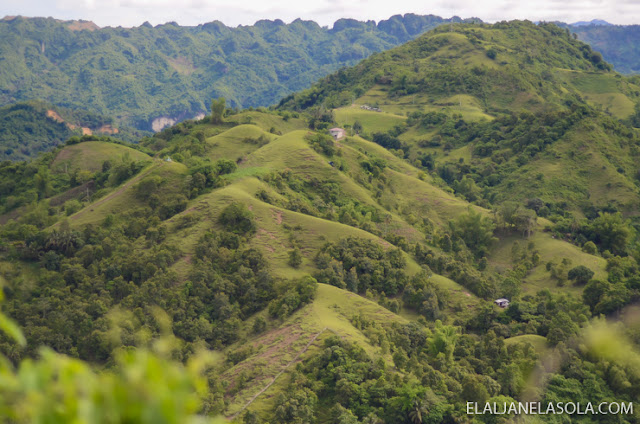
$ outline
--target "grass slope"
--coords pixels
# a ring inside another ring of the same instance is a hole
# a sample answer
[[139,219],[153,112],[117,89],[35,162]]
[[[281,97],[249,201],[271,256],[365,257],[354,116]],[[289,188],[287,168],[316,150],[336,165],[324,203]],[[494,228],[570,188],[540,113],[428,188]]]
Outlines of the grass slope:
[[70,216],[70,223],[74,226],[78,226],[93,223],[93,224],[102,222],[108,215],[112,215],[116,216],[124,213],[138,206],[142,206],[142,202],[138,199],[135,193],[135,188],[136,184],[146,177],[156,175],[163,179],[165,187],[166,193],[178,193],[181,189],[182,183],[186,169],[184,165],[174,162],[162,162],[158,160],[153,163],[143,170],[137,175],[130,179],[101,198],[90,204],[76,213]]
[[385,131],[405,121],[406,117],[388,113],[377,112],[362,109],[357,104],[352,106],[340,108],[334,110],[335,121],[341,126],[347,125],[352,126],[357,120],[362,126],[364,131],[370,133]]
[[[256,349],[257,353],[227,370],[223,375],[226,381],[230,381],[230,387],[234,387],[238,375],[244,370],[261,369],[260,376],[248,384],[246,388],[234,395],[226,412],[229,417],[238,412],[250,399],[270,382],[307,344],[316,335],[324,330],[320,336],[299,360],[304,359],[320,352],[323,338],[333,334],[362,346],[373,357],[381,356],[392,366],[391,355],[381,353],[381,349],[372,342],[367,335],[353,326],[350,319],[358,315],[387,325],[393,322],[402,323],[409,322],[404,318],[395,314],[367,299],[336,287],[320,284],[315,301],[298,311],[277,327],[258,337],[251,337],[247,340],[240,341],[227,350],[232,350],[249,344]],[[287,381],[289,372],[295,368],[290,366],[284,374],[279,377],[275,384],[257,398],[248,409],[265,412],[272,408],[275,394]]]
[[151,159],[148,155],[142,152],[123,145],[113,143],[97,141],[88,141],[81,143],[65,146],[57,155],[51,165],[51,169],[56,172],[65,172],[75,170],[84,170],[94,172],[102,170],[103,163],[107,160],[114,161],[126,156],[135,161],[142,161]]

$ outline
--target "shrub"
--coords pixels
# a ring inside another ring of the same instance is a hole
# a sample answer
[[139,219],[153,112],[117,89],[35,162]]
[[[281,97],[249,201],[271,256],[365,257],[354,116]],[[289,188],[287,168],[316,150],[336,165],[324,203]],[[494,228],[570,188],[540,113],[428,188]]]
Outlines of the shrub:
[[582,265],[580,265],[568,271],[568,278],[575,281],[575,284],[583,285],[590,281],[593,276],[594,276],[594,272],[588,268]]
[[591,254],[593,255],[597,253],[597,249],[596,244],[591,241],[587,241],[583,246],[582,250],[586,253]]
[[69,201],[65,203],[64,207],[65,213],[68,217],[69,216],[79,211],[82,207],[82,203],[78,200],[74,199]]
[[216,166],[218,175],[221,175],[233,173],[237,169],[237,165],[233,161],[226,159],[221,159],[216,162]]
[[289,257],[288,264],[294,268],[298,268],[302,263],[302,256],[299,249],[295,248],[289,252]]

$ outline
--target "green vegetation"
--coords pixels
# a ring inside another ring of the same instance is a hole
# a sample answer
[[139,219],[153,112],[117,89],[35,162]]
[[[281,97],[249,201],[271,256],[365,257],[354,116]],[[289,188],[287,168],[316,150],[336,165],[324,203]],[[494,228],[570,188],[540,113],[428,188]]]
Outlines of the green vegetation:
[[[93,382],[86,395],[114,401],[125,417],[138,418],[119,394],[144,407],[157,397],[156,409],[181,422],[195,415],[223,415],[235,422],[376,423],[467,422],[466,402],[538,400],[542,402],[634,401],[640,392],[637,358],[639,332],[632,305],[640,299],[638,231],[637,130],[629,119],[617,119],[580,94],[617,89],[631,101],[638,101],[628,87],[609,84],[615,75],[583,45],[555,26],[515,22],[493,25],[451,25],[332,76],[312,89],[284,100],[280,109],[235,111],[224,107],[229,99],[215,96],[212,118],[183,122],[129,146],[104,138],[78,137],[33,161],[1,164],[3,223],[0,227],[0,276],[6,301],[2,306],[0,352],[18,369],[33,363],[36,375],[46,373],[52,356]],[[387,98],[387,105],[330,109],[330,103],[356,94],[358,79],[341,81],[340,75],[367,80],[368,61],[378,64],[372,86],[362,85],[359,99]],[[608,317],[624,320],[624,326],[612,326],[627,355],[607,350]],[[171,390],[161,383],[152,391],[131,376],[140,376],[148,385],[160,378],[177,383],[180,406],[166,399]],[[14,384],[7,407],[14,414],[28,394],[27,388]],[[68,383],[44,378],[38,390],[49,393]],[[348,135],[335,141],[326,130],[341,123]],[[207,366],[192,373],[204,350],[214,353]],[[546,73],[568,79],[566,73],[583,73],[584,79],[549,80]],[[508,297],[511,306],[500,309],[494,299]],[[615,417],[618,422],[638,422],[636,415]],[[23,328],[24,343],[14,343],[17,327]],[[58,353],[37,358],[44,345]],[[571,421],[592,422],[592,416],[570,416]],[[551,47],[540,53],[528,40]],[[60,413],[74,418],[74,403]],[[48,403],[28,411],[49,413]],[[335,86],[342,84],[349,90],[335,96]]]
[[73,136],[79,136],[86,132],[93,132],[112,135],[118,139],[132,142],[147,134],[143,131],[134,130],[124,127],[113,129],[113,119],[102,117],[88,112],[57,107],[37,101],[26,102],[16,103],[0,108],[0,160],[24,160],[36,156],[40,152],[49,151]]
[[226,108],[225,104],[226,104],[225,100],[223,97],[216,100],[213,100],[211,106],[211,123],[215,125],[223,123],[224,113]]
[[62,143],[74,134],[65,124],[46,118],[46,109],[34,107],[28,103],[19,103],[10,106],[6,106],[0,109],[0,119],[2,123],[0,131],[0,160],[22,160],[36,156],[38,152],[50,150],[57,145]]
[[594,49],[602,53],[603,59],[614,65],[615,69],[619,72],[628,74],[640,72],[640,59],[638,55],[640,52],[636,43],[630,43],[629,40],[636,39],[640,33],[640,26],[636,25],[623,26],[615,25],[586,25],[582,26],[569,26],[572,32],[576,34],[579,39],[593,46]]
[[[231,107],[269,106],[294,91],[304,89],[319,78],[342,67],[410,40],[441,24],[476,21],[407,14],[373,24],[347,19],[338,20],[330,30],[311,21],[297,20],[291,23],[263,20],[252,26],[230,28],[217,21],[195,27],[181,27],[174,23],[152,27],[148,25],[128,29],[100,28],[89,22],[58,21],[50,18],[8,18],[0,21],[0,38],[5,43],[0,70],[0,82],[6,89],[0,98],[0,105],[10,105],[0,111],[3,129],[0,133],[0,159],[21,160],[52,148],[83,128],[112,135],[132,142],[143,136],[144,132],[207,113],[210,99],[224,96]],[[486,93],[472,93],[489,78],[502,80],[506,89],[542,84],[542,96],[549,97],[548,75],[516,79],[482,72],[509,64],[508,58],[514,53],[514,45],[505,46],[495,36],[489,41],[485,31],[474,31],[471,41],[479,47],[462,65],[473,64],[479,74],[475,76],[449,74],[448,69],[440,80],[445,92],[454,90],[452,80],[467,83],[462,94],[428,99],[421,95],[418,81],[407,80],[413,72],[405,69],[397,73],[399,80],[392,83],[390,76],[396,70],[380,68],[368,73],[379,84],[372,90],[369,82],[352,84],[352,94],[340,93],[340,105],[362,96],[363,103],[385,103],[384,110],[402,114],[418,105],[424,110],[456,109],[467,117],[477,119],[489,117],[476,99],[492,100]],[[639,70],[635,44],[629,42],[637,31],[637,26],[581,26],[569,28],[624,73],[633,73]],[[619,87],[629,85],[612,77],[604,84],[594,84],[589,75],[567,75],[586,93],[585,99],[620,117],[634,117],[634,101],[629,100],[626,87],[621,94]],[[381,130],[375,116],[383,121],[402,118],[380,116],[375,111],[336,112],[336,121],[342,125],[363,125],[368,133]],[[597,69],[608,66],[600,54],[586,47],[577,52],[569,50],[569,56],[583,56]],[[543,58],[535,47],[540,40],[531,39],[526,55],[527,65],[534,65]],[[389,84],[396,98],[392,103],[376,95]],[[54,110],[69,126],[43,116],[47,110]],[[524,102],[539,102],[540,98],[523,96],[515,99],[518,107]],[[513,92],[495,98],[503,110]],[[49,102],[43,111],[41,103],[14,103],[39,99]],[[563,69],[576,69],[575,64],[553,65]],[[443,58],[439,55],[429,60],[439,63]],[[450,39],[460,47],[460,39]],[[417,60],[412,66],[425,66]],[[17,143],[28,137],[29,143]],[[433,82],[435,73],[427,77]],[[562,72],[553,77],[562,78]]]
[[[212,361],[203,352],[195,356],[184,366],[169,359],[171,350],[175,349],[177,340],[166,333],[163,339],[154,343],[149,350],[143,349],[118,352],[115,366],[110,371],[96,372],[86,363],[54,352],[43,347],[37,360],[25,359],[15,369],[4,356],[0,356],[0,395],[0,412],[4,418],[16,422],[41,422],[62,423],[83,420],[99,423],[126,421],[145,423],[159,423],[203,422],[203,417],[197,415],[207,386],[202,374]],[[23,346],[26,340],[18,327],[0,312],[0,330],[17,344]],[[157,312],[158,323],[166,328],[168,318]],[[4,298],[0,290],[0,302]]]
[[338,20],[331,30],[312,21],[296,20],[288,25],[279,20],[262,20],[251,26],[229,27],[218,21],[192,27],[182,27],[173,22],[153,27],[147,23],[135,28],[100,28],[89,22],[68,22],[47,18],[13,18],[0,20],[0,49],[3,53],[0,69],[0,86],[5,88],[0,98],[0,105],[27,100],[41,99],[55,105],[113,117],[118,127],[129,126],[147,131],[206,113],[211,98],[225,97],[230,107],[254,107],[271,105],[288,93],[308,87],[313,81],[345,65],[352,65],[371,54],[405,42],[438,25],[462,20],[407,14],[374,24],[347,19]]
[[[392,50],[376,54],[353,67],[341,70],[321,80],[309,89],[283,99],[279,107],[294,109],[305,109],[322,104],[326,107],[337,107],[353,103],[378,107],[387,112],[427,111],[442,105],[454,95],[471,95],[490,114],[523,108],[535,110],[548,103],[561,105],[568,98],[567,94],[578,94],[579,89],[561,88],[549,69],[570,69],[577,72],[609,71],[610,65],[595,56],[589,45],[573,39],[568,31],[551,24],[535,25],[529,22],[504,22],[493,25],[472,25],[456,24],[439,27],[413,41]],[[537,47],[547,43],[553,38],[554,48],[543,51]],[[499,52],[494,60],[486,56],[487,49]],[[624,94],[638,97],[632,90],[623,89]],[[454,112],[456,104],[449,103]]]
[[[146,154],[106,137],[84,136],[69,139],[65,147],[60,146],[52,152],[42,155],[36,160],[29,162],[18,162],[14,163],[7,161],[0,163],[0,212],[4,218],[2,222],[21,216],[32,225],[43,228],[49,225],[53,222],[47,208],[59,208],[68,200],[77,199],[85,201],[95,200],[103,196],[109,191],[134,175],[151,162],[151,158]],[[48,198],[48,205],[43,203],[36,205],[36,201]]]

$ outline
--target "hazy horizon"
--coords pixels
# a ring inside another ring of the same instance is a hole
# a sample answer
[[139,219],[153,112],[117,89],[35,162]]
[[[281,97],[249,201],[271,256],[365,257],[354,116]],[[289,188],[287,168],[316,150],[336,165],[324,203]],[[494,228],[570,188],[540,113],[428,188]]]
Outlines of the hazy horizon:
[[574,0],[545,0],[532,5],[500,0],[489,0],[481,4],[467,0],[420,2],[402,0],[391,3],[381,0],[364,1],[324,0],[310,5],[288,0],[276,0],[267,4],[253,0],[107,0],[99,2],[95,0],[58,0],[51,2],[36,0],[26,0],[17,4],[0,4],[0,16],[49,17],[62,20],[89,20],[101,27],[137,27],[146,22],[156,25],[175,22],[183,26],[193,26],[218,20],[228,26],[251,25],[260,20],[281,20],[286,23],[299,19],[316,21],[319,25],[330,27],[339,19],[373,20],[377,22],[388,19],[392,16],[410,13],[421,15],[436,15],[445,18],[456,16],[463,18],[477,17],[486,22],[517,19],[535,21],[559,21],[569,23],[601,19],[613,24],[623,25],[638,24],[636,16],[640,16],[640,5],[631,0],[619,1],[598,1],[578,2]]

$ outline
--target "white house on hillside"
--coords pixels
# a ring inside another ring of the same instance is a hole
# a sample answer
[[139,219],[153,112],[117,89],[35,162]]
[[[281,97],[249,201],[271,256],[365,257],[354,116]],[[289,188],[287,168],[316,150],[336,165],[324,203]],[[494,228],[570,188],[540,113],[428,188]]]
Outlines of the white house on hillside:
[[495,304],[502,308],[507,308],[509,305],[509,300],[504,298],[501,298],[494,301]]
[[344,129],[340,128],[333,128],[329,130],[330,135],[335,139],[333,140],[339,140],[345,137],[346,133]]

